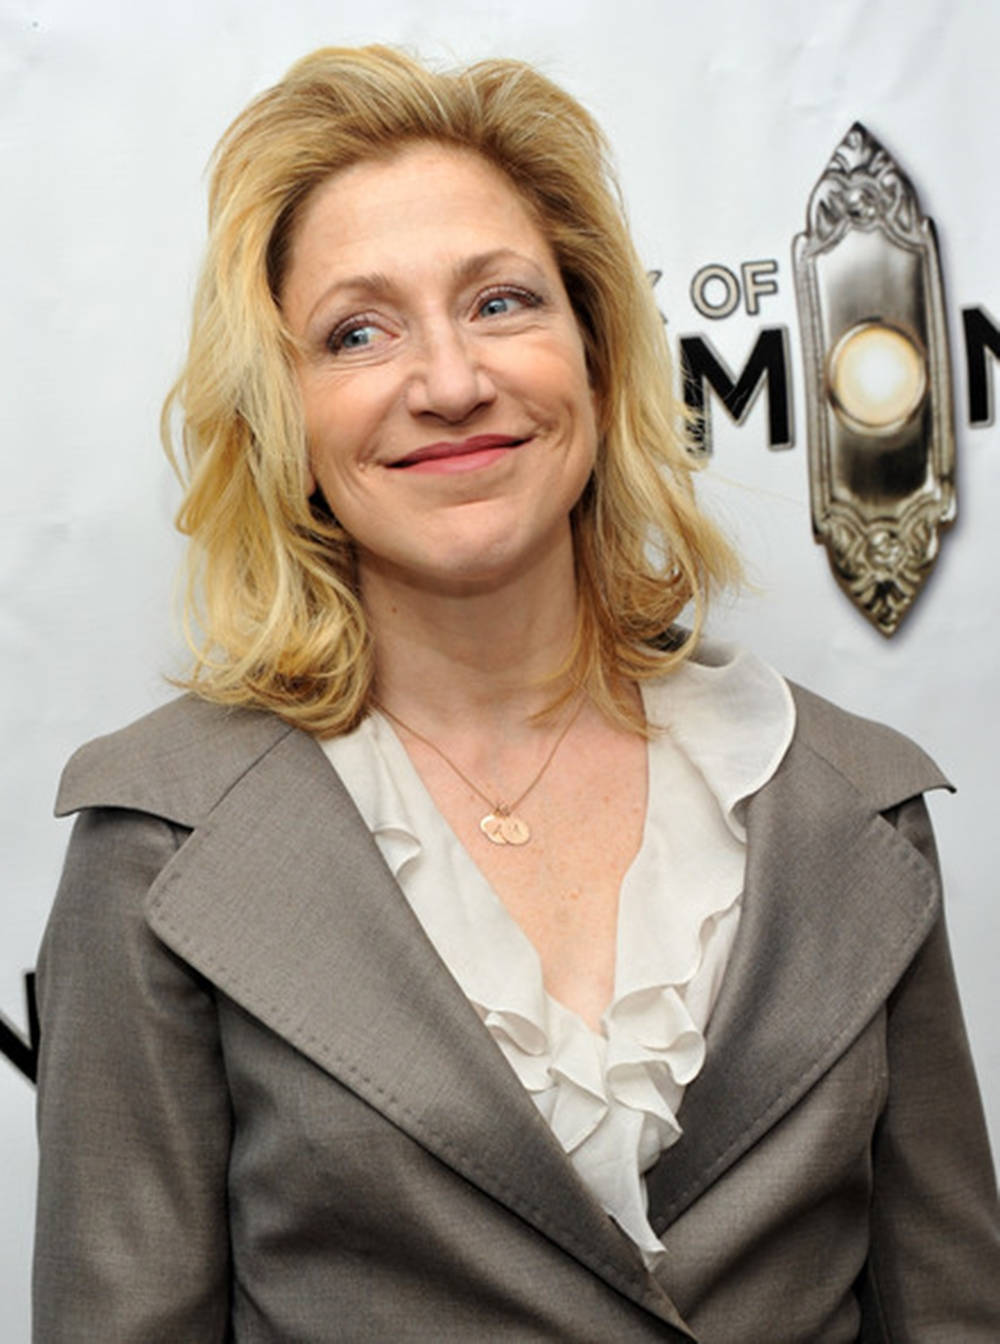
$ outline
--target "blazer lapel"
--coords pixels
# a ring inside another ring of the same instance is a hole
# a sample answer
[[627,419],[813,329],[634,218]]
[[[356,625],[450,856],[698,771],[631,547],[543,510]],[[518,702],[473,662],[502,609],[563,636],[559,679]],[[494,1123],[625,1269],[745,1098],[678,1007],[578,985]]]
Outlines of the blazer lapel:
[[316,744],[300,733],[289,733],[243,775],[188,840],[148,894],[147,917],[156,934],[224,992],[484,1192],[504,1204],[622,1293],[675,1327],[678,1338],[692,1339],[666,1294],[646,1272],[638,1254],[589,1195],[562,1150],[424,934],[343,787]]
[[775,778],[747,805],[748,857],[741,925],[720,995],[708,1029],[706,1065],[686,1093],[680,1112],[683,1137],[663,1154],[647,1178],[654,1228],[660,1233],[804,1095],[868,1023],[927,934],[938,908],[939,882],[931,866],[838,770],[808,748],[795,743]]

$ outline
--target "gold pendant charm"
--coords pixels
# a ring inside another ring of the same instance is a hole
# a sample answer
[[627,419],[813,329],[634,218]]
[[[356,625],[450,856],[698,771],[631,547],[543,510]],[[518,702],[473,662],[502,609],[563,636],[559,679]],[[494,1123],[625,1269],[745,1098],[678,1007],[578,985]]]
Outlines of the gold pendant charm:
[[497,845],[503,845],[507,843],[501,832],[504,818],[491,812],[481,819],[480,828],[485,836],[493,843]]
[[526,844],[531,838],[530,828],[524,820],[517,816],[497,811],[492,811],[481,819],[480,828],[486,837],[494,844],[520,846]]
[[514,815],[508,814],[502,817],[501,833],[506,843],[510,845],[519,846],[526,844],[531,839],[531,832],[527,823],[522,819]]

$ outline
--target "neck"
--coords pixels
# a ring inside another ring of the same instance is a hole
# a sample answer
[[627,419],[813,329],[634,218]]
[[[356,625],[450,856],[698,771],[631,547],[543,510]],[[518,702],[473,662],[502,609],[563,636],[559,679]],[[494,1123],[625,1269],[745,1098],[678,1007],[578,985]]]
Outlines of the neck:
[[361,567],[362,593],[375,646],[376,694],[385,707],[426,732],[472,723],[488,733],[529,734],[538,726],[531,721],[550,703],[558,687],[554,680],[569,654],[576,624],[576,589],[571,551],[558,566],[521,576],[489,591],[449,592],[429,590],[382,571]]

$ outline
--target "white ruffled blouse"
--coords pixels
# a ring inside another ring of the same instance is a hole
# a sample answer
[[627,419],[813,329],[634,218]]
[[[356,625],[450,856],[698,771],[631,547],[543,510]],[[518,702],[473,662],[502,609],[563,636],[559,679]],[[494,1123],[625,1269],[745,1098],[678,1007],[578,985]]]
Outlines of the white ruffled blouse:
[[649,742],[647,811],[642,841],[620,889],[614,994],[597,1032],[545,991],[538,954],[438,811],[387,718],[375,712],[351,734],[322,742],[420,923],[594,1196],[653,1265],[664,1251],[648,1220],[644,1174],[682,1132],[677,1116],[686,1086],[697,1076],[705,1059],[705,1031],[720,988],[740,916],[746,850],[741,805],[775,773],[794,732],[794,707],[788,687],[775,671],[745,651],[703,642],[697,655],[668,676],[641,689],[647,721],[666,730]]

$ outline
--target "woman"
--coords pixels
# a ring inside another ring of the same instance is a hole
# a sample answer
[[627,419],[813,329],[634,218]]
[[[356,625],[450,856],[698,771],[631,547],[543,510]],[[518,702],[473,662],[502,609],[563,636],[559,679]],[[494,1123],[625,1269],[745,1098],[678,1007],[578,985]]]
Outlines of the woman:
[[[988,1150],[944,941],[932,839],[920,794],[944,780],[913,745],[788,686],[750,656],[695,647],[707,590],[735,570],[728,550],[694,505],[658,317],[608,179],[601,135],[577,103],[524,65],[497,61],[441,76],[392,51],[318,51],[245,111],[221,141],[212,181],[211,238],[185,371],[168,407],[182,416],[189,482],[180,522],[193,541],[197,661],[187,697],[77,754],[64,776],[59,810],[80,814],[39,966],[41,1169],[36,1264],[37,1340],[705,1340],[994,1339],[1000,1322],[998,1228]],[[691,602],[694,635],[673,625]]]

